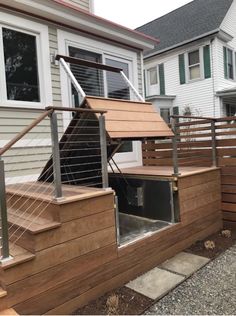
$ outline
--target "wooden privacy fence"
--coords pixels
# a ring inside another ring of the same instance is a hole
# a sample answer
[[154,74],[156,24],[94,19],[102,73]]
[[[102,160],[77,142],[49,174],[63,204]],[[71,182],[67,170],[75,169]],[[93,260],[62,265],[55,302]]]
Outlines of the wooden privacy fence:
[[236,117],[226,117],[217,119],[209,118],[192,117],[184,116],[173,116],[173,127],[176,135],[174,140],[152,141],[143,142],[143,161],[145,166],[162,166],[173,165],[173,142],[176,141],[177,153],[177,161],[180,168],[179,172],[181,173],[181,166],[186,166],[207,167],[216,166],[221,167],[222,199],[222,204],[223,218],[225,222],[236,222]]

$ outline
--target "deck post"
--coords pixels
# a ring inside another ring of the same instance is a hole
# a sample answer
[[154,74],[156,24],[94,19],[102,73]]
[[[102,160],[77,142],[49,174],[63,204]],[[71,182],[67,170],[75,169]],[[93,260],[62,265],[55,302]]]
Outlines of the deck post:
[[213,120],[211,121],[211,125],[212,141],[212,165],[213,167],[217,167],[217,150],[216,137],[215,120]]
[[107,146],[106,137],[105,120],[105,116],[101,114],[99,117],[99,122],[100,138],[101,156],[102,174],[102,178],[103,188],[108,188],[109,184],[108,183],[108,175],[107,156]]
[[0,262],[2,262],[11,259],[9,249],[9,240],[8,229],[7,210],[6,197],[5,178],[4,161],[2,161],[0,156],[0,251]]
[[61,176],[60,157],[59,141],[58,137],[58,133],[57,114],[54,112],[50,114],[51,132],[52,147],[52,151],[53,171],[54,178],[55,194],[55,198],[58,199],[62,198],[62,191]]
[[173,171],[174,171],[173,175],[176,176],[180,175],[179,171],[178,160],[178,155],[177,136],[176,119],[174,118],[171,119],[172,130],[174,134],[174,136],[172,140],[173,156]]

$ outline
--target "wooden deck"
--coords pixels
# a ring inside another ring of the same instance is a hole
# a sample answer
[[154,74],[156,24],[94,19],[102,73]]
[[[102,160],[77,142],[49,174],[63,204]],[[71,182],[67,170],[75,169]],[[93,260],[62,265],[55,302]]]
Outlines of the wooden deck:
[[[37,232],[28,230],[22,243],[17,249],[15,255],[22,256],[22,262],[20,259],[11,266],[11,260],[0,267],[1,285],[8,294],[0,299],[0,306],[6,309],[12,307],[20,314],[69,314],[90,301],[105,293],[126,283],[181,251],[196,241],[200,240],[222,228],[222,216],[220,208],[221,195],[220,190],[220,170],[210,168],[195,170],[185,169],[186,174],[175,181],[177,185],[180,216],[180,222],[169,226],[144,238],[124,246],[118,247],[116,241],[116,233],[113,191],[104,192],[98,196],[92,196],[80,199],[78,194],[78,201],[71,201],[61,204],[52,204],[48,212],[47,219],[57,220],[60,224],[58,227]],[[141,174],[149,172],[152,170],[144,168]],[[170,176],[171,170],[166,169],[165,175]],[[154,173],[159,175],[160,171],[156,170]]]
[[[140,166],[138,167],[127,168],[121,169],[121,170],[124,175],[139,175],[143,176],[162,177],[172,177],[170,178],[177,177],[173,175],[173,167],[169,166]],[[180,178],[197,174],[205,173],[213,170],[217,170],[219,168],[211,167],[213,168],[207,167],[180,167],[179,169],[179,173],[178,178]],[[116,173],[119,173],[119,171],[115,170]]]
[[16,184],[8,185],[6,190],[8,194],[14,194],[23,196],[31,198],[36,198],[39,200],[47,201],[51,203],[58,204],[68,203],[68,201],[76,200],[76,201],[84,199],[91,197],[95,197],[97,196],[104,195],[104,190],[97,188],[87,187],[68,185],[62,185],[63,199],[58,200],[53,198],[55,189],[53,184],[49,183],[33,182],[22,183]]

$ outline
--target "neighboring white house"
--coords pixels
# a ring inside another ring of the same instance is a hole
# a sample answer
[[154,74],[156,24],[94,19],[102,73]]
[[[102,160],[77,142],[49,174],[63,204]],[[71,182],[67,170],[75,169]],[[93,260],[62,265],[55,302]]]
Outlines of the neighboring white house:
[[[143,50],[153,48],[157,40],[99,17],[93,14],[93,0],[0,0],[0,138],[0,148],[4,145],[33,120],[46,107],[51,105],[69,107],[75,106],[76,99],[70,82],[63,69],[54,60],[55,54],[67,55],[78,57],[112,65],[123,69],[139,92],[143,94]],[[20,170],[24,169],[36,174],[39,167],[47,161],[49,153],[42,149],[40,166],[33,154],[33,146],[41,142],[35,140],[29,145],[25,142],[20,142],[13,148],[23,148],[19,156],[14,151],[11,155],[15,156],[13,163],[7,167],[13,178],[21,174]],[[141,157],[141,149],[133,144],[132,148],[118,155],[118,162],[136,163]],[[99,81],[102,85],[103,96],[109,96],[108,78],[106,76]],[[50,132],[35,135],[39,138],[43,138],[41,144],[46,140],[50,139]],[[86,84],[87,89],[90,93],[97,82],[89,83],[89,80]],[[22,160],[22,156],[27,155],[27,161]],[[64,121],[61,125],[66,125],[69,121]],[[98,75],[94,73],[94,81]],[[76,73],[76,67],[72,69]]]
[[212,117],[216,117],[230,115],[235,115],[236,111],[236,0],[194,0],[184,6],[138,28],[137,30],[151,36],[154,36],[160,39],[160,44],[154,49],[146,51],[144,57],[146,84],[146,94],[147,100],[151,100],[161,112],[162,116],[168,119],[169,113],[182,114],[190,110],[192,114]]

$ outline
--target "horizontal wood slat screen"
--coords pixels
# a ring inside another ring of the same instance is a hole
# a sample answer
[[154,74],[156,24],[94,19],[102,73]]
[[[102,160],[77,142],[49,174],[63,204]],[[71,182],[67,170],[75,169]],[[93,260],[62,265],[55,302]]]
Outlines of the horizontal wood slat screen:
[[[213,165],[213,156],[212,149],[214,133],[216,138],[216,152],[217,166],[221,167],[222,197],[222,203],[223,219],[227,222],[236,222],[236,117],[228,117],[217,119],[204,118],[200,119],[195,117],[189,118],[181,118],[175,118],[177,121],[176,127],[177,131],[178,163],[179,167],[183,166],[210,167]],[[161,141],[147,141],[142,144],[143,154],[143,162],[145,166],[164,166],[173,165],[172,154],[173,156],[172,141],[170,140],[165,140]],[[212,121],[214,123],[215,133],[212,129]]]

